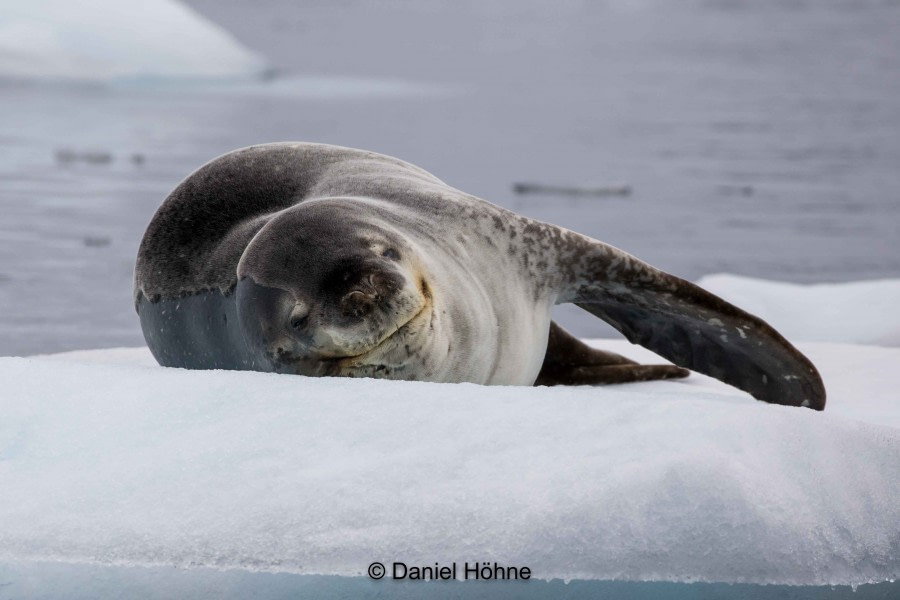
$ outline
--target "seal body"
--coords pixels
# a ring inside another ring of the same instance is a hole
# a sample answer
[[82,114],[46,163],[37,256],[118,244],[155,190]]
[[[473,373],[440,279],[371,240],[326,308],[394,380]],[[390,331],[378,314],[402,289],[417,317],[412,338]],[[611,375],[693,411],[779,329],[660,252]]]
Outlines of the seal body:
[[[196,368],[248,369],[316,375],[372,376],[416,380],[531,385],[544,360],[554,294],[545,283],[531,276],[527,265],[540,262],[539,247],[511,250],[507,241],[516,239],[506,211],[455,191],[427,173],[402,162],[366,152],[306,144],[276,144],[241,150],[208,164],[175,190],[147,230],[136,269],[136,304],[150,349],[162,365]],[[254,187],[233,184],[250,176],[267,182],[264,195]],[[367,303],[368,290],[379,300]]]
[[453,188],[416,166],[376,153],[319,144],[281,143],[248,147],[219,157],[193,173],[170,194],[150,223],[140,247],[135,272],[135,303],[150,350],[163,366],[244,369],[317,376],[359,376],[411,380],[515,385],[612,382],[683,376],[687,371],[668,365],[648,367],[584,346],[550,321],[553,304],[571,301],[613,324],[628,337],[680,365],[711,374],[770,402],[824,407],[824,389],[814,367],[767,324],[693,285],[660,271],[615,248],[563,228],[529,219]]

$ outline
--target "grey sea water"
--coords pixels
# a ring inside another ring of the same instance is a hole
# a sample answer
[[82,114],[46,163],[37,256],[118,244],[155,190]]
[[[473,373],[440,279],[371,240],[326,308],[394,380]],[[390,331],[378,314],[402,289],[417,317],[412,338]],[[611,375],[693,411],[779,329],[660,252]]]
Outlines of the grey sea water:
[[890,581],[854,586],[797,586],[785,585],[588,580],[468,581],[411,581],[373,580],[364,576],[348,577],[201,568],[179,569],[172,567],[50,563],[12,563],[0,561],[0,600],[12,600],[17,598],[91,600],[121,597],[124,589],[130,596],[149,600],[177,598],[185,600],[216,598],[224,600],[251,598],[279,600],[306,598],[343,600],[349,598],[410,600],[424,598],[439,600],[535,600],[550,598],[569,600],[606,599],[661,600],[895,600],[900,592],[900,582]]
[[[716,271],[801,282],[900,277],[900,1],[557,1],[293,2],[286,0],[190,0],[190,5],[269,58],[275,78],[255,84],[68,86],[0,82],[0,354],[25,354],[144,343],[130,297],[133,260],[145,225],[170,190],[200,164],[235,147],[278,140],[305,140],[360,147],[397,156],[428,169],[449,184],[519,212],[577,230],[622,248],[688,280]],[[582,188],[628,187],[629,195],[587,196],[514,192],[516,183]],[[608,332],[599,321],[573,308],[559,313],[564,323],[582,336]]]

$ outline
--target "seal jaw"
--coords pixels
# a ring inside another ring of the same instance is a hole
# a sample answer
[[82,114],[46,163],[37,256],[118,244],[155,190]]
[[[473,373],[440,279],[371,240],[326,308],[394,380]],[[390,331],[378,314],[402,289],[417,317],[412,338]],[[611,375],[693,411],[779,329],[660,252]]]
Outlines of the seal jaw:
[[365,371],[384,372],[388,367],[382,363],[386,359],[390,359],[390,355],[403,344],[408,350],[410,341],[430,323],[433,309],[433,300],[427,285],[423,279],[419,286],[422,291],[423,303],[421,309],[414,315],[404,322],[400,323],[373,347],[357,355],[337,358],[334,362],[334,367],[343,373],[356,368]]

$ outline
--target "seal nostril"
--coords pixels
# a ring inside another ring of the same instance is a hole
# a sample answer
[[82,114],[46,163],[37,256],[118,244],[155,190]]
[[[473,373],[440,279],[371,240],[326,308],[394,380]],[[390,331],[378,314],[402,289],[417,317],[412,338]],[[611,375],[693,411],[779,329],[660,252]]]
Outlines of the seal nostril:
[[374,292],[355,290],[348,294],[340,301],[340,305],[345,316],[356,317],[361,317],[366,315],[372,311],[373,305]]

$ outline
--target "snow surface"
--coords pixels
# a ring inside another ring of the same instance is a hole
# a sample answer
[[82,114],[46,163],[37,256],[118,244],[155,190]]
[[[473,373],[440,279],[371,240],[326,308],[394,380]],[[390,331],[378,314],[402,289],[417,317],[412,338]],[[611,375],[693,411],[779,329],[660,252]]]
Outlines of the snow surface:
[[0,22],[0,77],[16,79],[34,79],[100,81],[131,79],[244,78],[261,75],[267,67],[261,57],[243,47],[226,31],[175,0],[146,0],[135,4],[113,0],[84,0],[77,2],[62,0],[38,0],[10,1],[3,2],[3,18]]
[[[190,371],[154,366],[146,349],[77,352],[48,358],[0,358],[0,413],[0,560],[84,562],[99,564],[199,566],[328,575],[361,575],[372,560],[420,563],[484,560],[530,566],[536,578],[701,581],[795,584],[852,584],[897,578],[900,568],[900,405],[897,401],[899,350],[834,344],[802,344],[822,372],[830,393],[826,413],[763,404],[708,378],[593,388],[532,388],[308,378],[247,372]],[[648,355],[624,342],[601,344],[644,360]]]
[[706,275],[698,281],[699,285],[767,321],[788,338],[807,341],[832,341],[900,347],[900,279],[891,279],[843,283],[799,284],[765,280],[728,274]]

